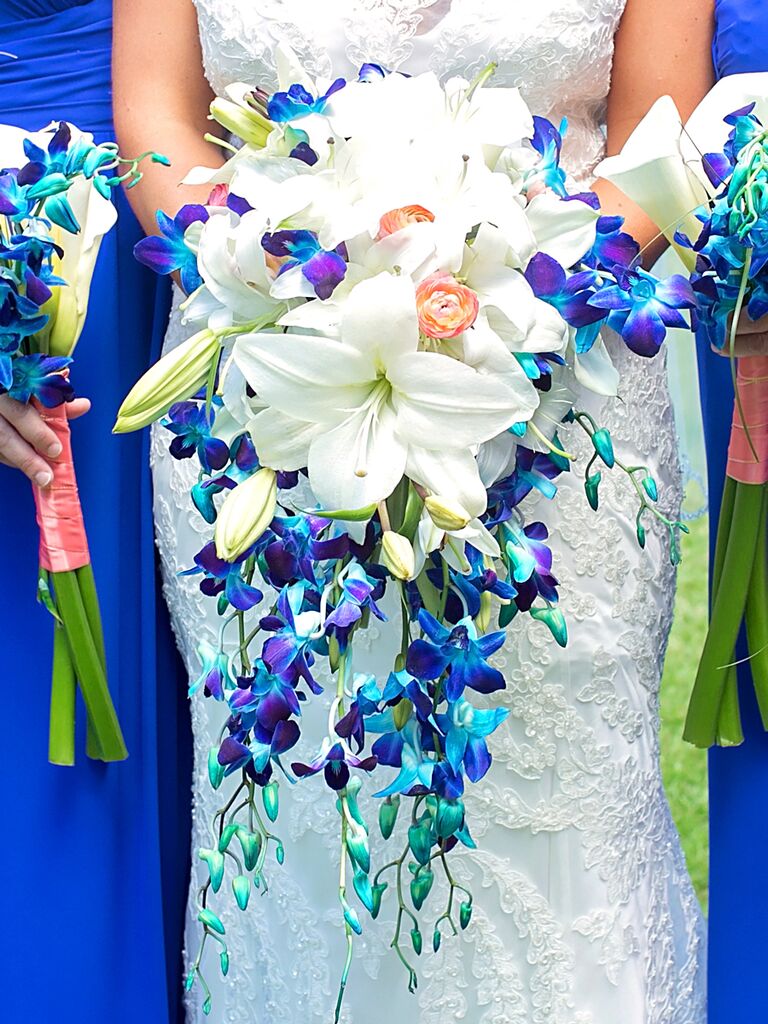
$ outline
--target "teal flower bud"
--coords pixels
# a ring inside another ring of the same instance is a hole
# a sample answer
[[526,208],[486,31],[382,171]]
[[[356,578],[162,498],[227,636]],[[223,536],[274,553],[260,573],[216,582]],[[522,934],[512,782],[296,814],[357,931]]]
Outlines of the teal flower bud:
[[229,955],[226,949],[220,953],[220,962],[222,975],[226,977],[228,973],[230,964],[230,960]]
[[371,914],[374,919],[377,917],[381,908],[382,900],[383,895],[387,888],[387,883],[379,883],[372,887],[372,905]]
[[601,472],[598,471],[586,477],[585,484],[585,490],[588,502],[593,511],[597,511],[599,504],[598,488],[602,477]]
[[428,825],[413,825],[409,828],[408,835],[410,848],[419,864],[425,865],[429,862],[432,845],[432,838],[431,829]]
[[371,914],[374,908],[374,899],[373,888],[367,874],[359,868],[355,868],[353,878],[353,886],[356,893],[361,902]]
[[226,851],[233,837],[237,834],[239,827],[237,824],[229,824],[223,831],[218,844],[218,849],[222,854]]
[[218,850],[199,849],[198,854],[199,858],[207,863],[208,870],[212,888],[215,893],[219,891],[224,878],[224,855]]
[[251,886],[250,879],[244,875],[237,875],[232,882],[232,886],[236,901],[238,906],[241,911],[245,911],[248,905],[251,891]]
[[422,934],[418,928],[414,927],[410,933],[412,945],[414,950],[417,955],[421,955],[423,944]]
[[393,796],[388,797],[380,804],[379,811],[379,828],[384,839],[388,840],[391,836],[395,826],[400,805],[400,796],[397,794]]
[[464,820],[464,806],[461,800],[453,800],[441,799],[438,804],[437,813],[435,823],[437,832],[440,837],[446,839],[454,835],[456,831],[462,827]]
[[466,929],[470,922],[472,914],[472,904],[469,900],[461,903],[459,916],[460,922],[460,926],[462,929]]
[[341,896],[341,902],[345,921],[354,932],[359,935],[362,933],[362,926],[355,910],[348,903],[345,897]]
[[285,856],[285,852],[284,847],[282,842],[278,840],[276,846],[275,854],[277,862],[281,865],[284,863]]
[[208,1016],[211,1012],[212,1008],[212,999],[209,994],[205,999],[202,1007],[204,1015]]
[[441,933],[438,927],[436,927],[433,933],[433,940],[432,942],[433,950],[436,954],[438,952],[441,944]]
[[251,871],[256,867],[259,857],[261,849],[261,836],[250,832],[240,825],[237,832],[238,839],[242,850],[245,866],[247,870]]
[[218,790],[225,776],[225,767],[219,764],[218,759],[218,747],[213,747],[209,749],[208,760],[208,774],[209,780],[214,790]]
[[566,647],[568,642],[567,625],[563,614],[559,608],[548,606],[543,608],[531,608],[530,613],[533,618],[544,623],[549,629],[552,636],[560,647]]
[[603,427],[595,431],[592,436],[592,442],[595,449],[598,454],[608,468],[612,468],[615,463],[615,457],[611,437],[608,429]]
[[367,836],[363,829],[353,831],[349,830],[347,838],[347,848],[351,858],[360,868],[363,872],[367,873],[370,869],[370,853],[368,845]]
[[198,914],[198,921],[208,928],[220,935],[225,935],[225,930],[224,926],[218,917],[213,912],[206,908],[202,908]]
[[418,871],[410,883],[410,893],[413,904],[417,911],[420,911],[430,892],[434,882],[434,874],[430,868],[426,868]]
[[645,549],[646,537],[646,532],[645,528],[638,518],[636,525],[636,531],[638,543],[641,548]]
[[279,787],[277,782],[273,781],[264,786],[262,790],[262,799],[266,815],[271,822],[275,822],[277,818],[279,809]]
[[190,969],[185,978],[184,985],[184,990],[188,992],[192,989],[195,980],[196,974],[195,968],[194,967]]
[[658,497],[658,491],[656,481],[650,474],[646,474],[642,480],[642,486],[646,494],[651,501],[657,501]]

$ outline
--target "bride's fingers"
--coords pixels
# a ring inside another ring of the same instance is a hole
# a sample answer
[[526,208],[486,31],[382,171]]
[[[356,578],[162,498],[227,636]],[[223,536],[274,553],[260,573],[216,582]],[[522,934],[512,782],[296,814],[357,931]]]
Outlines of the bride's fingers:
[[91,408],[91,403],[89,399],[83,398],[77,398],[66,405],[67,418],[71,420],[76,419],[88,412]]
[[49,458],[56,458],[61,453],[61,444],[53,430],[48,427],[38,412],[32,406],[21,403],[4,394],[0,399],[0,423],[4,422],[6,428],[0,436],[0,440],[7,440],[13,435],[17,435],[39,454]]
[[[739,357],[762,356],[768,355],[768,330],[764,330],[758,333],[739,332],[736,337],[734,349],[734,356]],[[719,356],[730,357],[730,345],[726,342],[725,346],[721,349],[713,348]]]
[[50,466],[35,450],[28,442],[24,440],[7,419],[0,415],[0,462],[20,470],[32,481],[40,487],[47,487],[53,479],[53,474]]

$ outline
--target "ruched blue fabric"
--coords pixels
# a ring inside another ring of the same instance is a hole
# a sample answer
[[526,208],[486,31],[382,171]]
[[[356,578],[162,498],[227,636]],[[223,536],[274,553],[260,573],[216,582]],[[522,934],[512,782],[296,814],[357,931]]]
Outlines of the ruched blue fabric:
[[[157,296],[155,280],[131,256],[141,231],[121,196],[118,228],[104,241],[94,281],[88,321],[77,351],[72,377],[78,392],[93,399],[93,412],[73,425],[75,457],[105,624],[110,683],[130,754],[128,761],[108,766],[86,760],[82,730],[78,738],[79,764],[70,769],[47,764],[47,719],[52,623],[36,602],[37,540],[30,486],[18,473],[0,466],[0,543],[3,553],[0,592],[1,708],[3,741],[0,747],[0,872],[4,918],[0,943],[0,1016],[3,1021],[36,1024],[180,1024],[181,947],[189,852],[189,730],[184,685],[156,578],[146,436],[113,437],[110,430],[121,399],[150,362],[152,337],[161,338],[167,307]],[[110,76],[111,1],[105,0],[1,0],[0,48],[14,57],[0,57],[0,121],[36,130],[53,119],[66,119],[104,139],[112,137]]]
[[[765,956],[768,945],[768,736],[762,729],[747,665],[740,670],[740,690],[746,742],[739,747],[713,750],[710,755],[710,900],[709,923],[709,1024],[732,1024],[765,1019],[767,994]],[[717,0],[713,59],[717,78],[744,72],[768,71],[768,4],[752,0]],[[711,504],[711,543],[713,548],[726,464],[729,431],[734,404],[729,363],[699,344],[699,366],[708,461],[709,488]],[[738,656],[746,656],[743,645]]]

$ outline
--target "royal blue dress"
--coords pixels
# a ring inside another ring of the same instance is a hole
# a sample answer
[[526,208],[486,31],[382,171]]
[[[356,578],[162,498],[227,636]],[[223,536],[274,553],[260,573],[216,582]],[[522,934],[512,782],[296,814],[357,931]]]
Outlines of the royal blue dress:
[[[710,901],[709,924],[709,1023],[716,1024],[766,1020],[768,989],[766,981],[766,951],[768,947],[768,735],[762,729],[747,667],[739,675],[745,740],[742,746],[710,752]],[[716,21],[713,56],[717,78],[744,72],[768,71],[768,4],[751,0],[716,0]],[[706,345],[699,345],[699,364],[708,460],[712,545],[716,534],[716,521],[721,499],[733,405],[733,393],[728,361],[711,353]]]
[[[2,571],[0,594],[1,691],[0,800],[3,840],[0,849],[3,921],[0,943],[0,1020],[36,1024],[176,1024],[180,1021],[181,947],[189,852],[189,726],[184,720],[184,684],[156,584],[146,439],[139,435],[112,437],[111,428],[119,402],[149,362],[154,317],[163,317],[156,304],[155,282],[131,257],[140,230],[121,196],[119,225],[102,246],[85,330],[77,349],[73,378],[77,391],[93,399],[93,411],[73,426],[75,455],[105,625],[110,684],[131,756],[124,763],[105,765],[86,760],[82,731],[78,738],[79,761],[73,769],[47,763],[47,724],[52,622],[36,603],[37,541],[30,487],[18,472],[0,466]],[[110,84],[111,0],[0,0],[0,48],[17,58],[0,57],[0,121],[37,130],[52,119],[68,119],[102,139],[112,137]]]

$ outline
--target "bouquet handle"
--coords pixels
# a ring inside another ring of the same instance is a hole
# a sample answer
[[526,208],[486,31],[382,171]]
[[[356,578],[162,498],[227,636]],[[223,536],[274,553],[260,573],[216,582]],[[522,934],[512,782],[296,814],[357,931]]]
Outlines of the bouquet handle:
[[49,745],[49,759],[52,763],[70,765],[74,763],[75,681],[79,683],[86,705],[88,717],[88,755],[96,760],[119,761],[128,756],[117,716],[108,688],[101,619],[72,454],[70,428],[65,405],[48,410],[35,403],[41,416],[60,441],[63,451],[52,461],[53,481],[48,489],[33,488],[40,535],[40,565],[52,585],[57,619],[54,648]]

